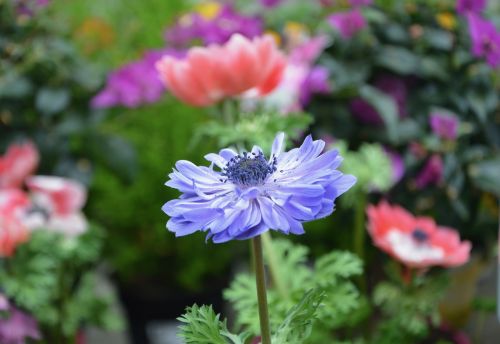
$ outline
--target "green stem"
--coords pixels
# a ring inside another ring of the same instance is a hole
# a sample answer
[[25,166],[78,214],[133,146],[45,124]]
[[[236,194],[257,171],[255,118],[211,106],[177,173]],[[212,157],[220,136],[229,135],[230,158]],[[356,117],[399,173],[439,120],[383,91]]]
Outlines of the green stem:
[[[353,245],[354,251],[359,258],[364,262],[365,260],[365,251],[364,253],[366,232],[365,225],[365,209],[367,200],[366,199],[366,194],[360,193],[355,209],[354,228],[354,240]],[[363,275],[359,277],[360,287],[363,291],[366,290],[366,282]]]
[[252,244],[254,259],[254,265],[256,278],[256,282],[258,301],[259,316],[261,332],[261,344],[271,344],[271,340],[269,320],[267,301],[266,288],[266,281],[265,276],[263,254],[261,238],[262,237],[258,236],[252,239]]
[[272,239],[269,232],[266,232],[261,235],[262,239],[263,247],[265,253],[268,261],[269,271],[274,285],[277,290],[284,300],[289,300],[290,296],[288,290],[284,284],[284,280],[281,276],[279,266],[278,258],[275,253],[273,249]]

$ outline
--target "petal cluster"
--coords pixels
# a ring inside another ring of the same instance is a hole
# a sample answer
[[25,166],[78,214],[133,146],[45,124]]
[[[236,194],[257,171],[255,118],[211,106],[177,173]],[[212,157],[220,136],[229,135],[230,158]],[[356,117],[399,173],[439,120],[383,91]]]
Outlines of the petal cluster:
[[[86,201],[86,188],[78,182],[69,179],[53,176],[28,176],[36,169],[38,162],[38,153],[35,146],[30,142],[22,144],[10,146],[5,156],[0,162],[0,255],[11,255],[14,251],[16,246],[27,240],[31,230],[44,229],[63,233],[65,236],[72,237],[84,232],[87,228],[87,220],[81,211]],[[27,186],[27,192],[22,186]]]
[[489,65],[493,68],[496,68],[500,66],[500,32],[492,22],[482,18],[478,15],[473,13],[468,13],[467,18],[469,27],[469,31],[472,42],[472,54],[476,57],[484,58]]
[[0,343],[9,344],[25,343],[29,339],[39,340],[41,337],[37,322],[33,317],[27,314],[11,304],[7,298],[2,294],[0,292],[0,311],[6,311],[8,315],[0,317]]
[[39,161],[39,157],[38,152],[33,144],[29,142],[10,145],[4,156],[0,156],[0,189],[5,188],[18,188],[22,185],[26,177],[33,173],[37,166]]
[[[188,161],[178,161],[166,185],[179,190],[182,194],[180,198],[167,202],[161,209],[172,218],[167,222],[167,228],[178,236],[183,236],[199,231],[207,232],[207,237],[218,243],[235,239],[240,240],[251,238],[269,230],[279,231],[286,234],[304,234],[302,223],[328,216],[333,212],[336,198],[349,189],[355,183],[356,178],[338,171],[342,159],[336,150],[323,153],[325,142],[321,140],[314,141],[309,135],[300,147],[283,153],[284,134],[280,133],[273,142],[271,155],[264,167],[262,163],[262,150],[255,145],[251,152],[239,155],[231,149],[223,149],[217,154],[208,154],[205,158],[212,163],[208,166],[197,166]],[[263,179],[263,172],[268,174]]]
[[157,63],[160,78],[173,94],[186,103],[196,106],[206,106],[211,105],[227,97],[234,97],[249,91],[259,96],[268,94],[280,83],[286,63],[284,55],[278,50],[272,37],[267,35],[250,40],[239,34],[234,34],[225,45],[211,45],[207,47],[194,47],[189,50],[185,59],[178,59],[167,55]]
[[433,266],[453,267],[462,265],[469,260],[471,245],[469,241],[461,241],[457,231],[450,228],[437,226],[433,218],[423,217],[415,217],[404,209],[398,206],[392,206],[382,201],[378,206],[369,206],[367,210],[369,220],[368,229],[375,245],[409,267],[416,268],[427,268]]

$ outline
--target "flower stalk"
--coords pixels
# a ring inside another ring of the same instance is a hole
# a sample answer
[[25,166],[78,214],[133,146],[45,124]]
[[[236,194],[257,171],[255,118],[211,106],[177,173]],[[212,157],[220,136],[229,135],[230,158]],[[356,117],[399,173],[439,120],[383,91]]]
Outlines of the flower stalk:
[[261,332],[261,344],[271,344],[271,338],[269,320],[267,300],[266,287],[266,282],[264,266],[263,253],[262,245],[261,236],[257,236],[252,239],[252,244],[254,263],[258,301],[259,316]]

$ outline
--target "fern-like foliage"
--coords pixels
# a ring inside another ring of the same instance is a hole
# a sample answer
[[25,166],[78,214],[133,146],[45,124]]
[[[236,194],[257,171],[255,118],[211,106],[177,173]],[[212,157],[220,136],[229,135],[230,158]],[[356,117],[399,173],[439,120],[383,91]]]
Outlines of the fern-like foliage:
[[97,295],[94,269],[100,256],[104,237],[101,229],[91,226],[87,232],[75,238],[66,238],[59,233],[45,230],[34,231],[29,241],[17,248],[15,255],[4,261],[0,271],[0,284],[4,293],[19,307],[25,310],[36,318],[41,327],[46,340],[50,343],[52,335],[72,337],[84,323],[108,329],[117,329],[122,327],[122,320],[112,311],[113,295]]
[[284,320],[277,330],[273,337],[273,342],[279,344],[298,344],[302,343],[310,336],[313,325],[318,315],[317,310],[325,296],[325,293],[319,288],[308,290],[297,305],[291,308]]
[[270,146],[277,132],[284,131],[287,135],[287,139],[290,141],[297,138],[313,121],[311,116],[304,113],[291,113],[284,117],[281,113],[265,111],[266,112],[244,113],[235,113],[239,115],[239,119],[233,123],[223,123],[219,121],[212,121],[202,126],[196,131],[195,142],[205,137],[216,138],[218,146],[223,147],[235,144],[243,144],[251,147],[252,144],[257,144],[266,151],[270,151]]
[[183,325],[179,326],[179,337],[183,339],[185,343],[208,344],[244,344],[249,335],[249,334],[236,335],[229,332],[227,328],[226,320],[220,320],[220,314],[216,314],[211,306],[204,305],[200,307],[195,304],[191,307],[188,307],[185,314],[178,318],[179,321],[183,323]]
[[[308,264],[308,247],[293,244],[286,240],[273,240],[271,249],[266,250],[266,259],[274,262],[279,269],[275,273],[274,279],[279,279],[281,288],[274,282],[268,290],[268,298],[271,328],[276,331],[284,324],[294,308],[300,305],[310,305],[311,290],[320,295],[322,301],[312,308],[317,319],[314,325],[314,335],[308,340],[302,338],[299,343],[323,343],[329,338],[333,341],[332,334],[333,330],[351,323],[351,319],[360,310],[363,299],[350,279],[362,273],[362,263],[356,256],[348,252],[333,252],[318,259],[314,267]],[[259,334],[259,327],[255,281],[253,276],[243,272],[237,276],[228,289],[224,293],[224,297],[231,302],[236,312],[236,324],[255,335]]]
[[381,282],[376,288],[373,295],[373,303],[380,308],[385,319],[379,324],[376,342],[380,344],[401,342],[412,343],[416,343],[424,339],[428,333],[430,326],[438,326],[440,321],[438,305],[446,288],[446,280],[440,276],[432,276],[432,278],[426,277],[420,277],[415,279],[410,285],[405,285],[394,281]]

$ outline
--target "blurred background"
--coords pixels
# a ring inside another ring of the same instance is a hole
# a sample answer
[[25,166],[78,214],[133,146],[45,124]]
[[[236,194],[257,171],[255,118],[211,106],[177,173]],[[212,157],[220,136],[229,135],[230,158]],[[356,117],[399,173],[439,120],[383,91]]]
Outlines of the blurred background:
[[[496,343],[500,337],[500,328],[495,318],[498,217],[500,190],[500,44],[498,29],[488,37],[486,26],[479,27],[480,37],[475,37],[467,11],[460,8],[455,0],[301,1],[297,0],[209,1],[155,0],[143,1],[121,0],[48,0],[44,1],[0,0],[0,153],[5,155],[10,144],[31,140],[40,156],[36,174],[62,176],[80,182],[89,192],[83,213],[99,234],[99,250],[74,273],[93,271],[96,282],[90,290],[111,295],[109,320],[87,315],[75,325],[80,343],[181,343],[175,336],[176,318],[191,304],[213,304],[216,310],[227,314],[231,307],[222,294],[236,273],[247,268],[248,244],[242,241],[219,245],[206,243],[203,232],[178,239],[164,227],[168,218],[159,208],[179,193],[163,185],[177,160],[185,159],[202,165],[204,155],[237,142],[269,146],[277,130],[291,132],[290,148],[308,132],[341,150],[345,158],[343,169],[359,178],[355,190],[339,202],[334,216],[306,225],[306,235],[289,239],[308,247],[311,261],[334,249],[354,251],[364,262],[365,294],[369,296],[383,274],[381,264],[389,259],[355,231],[365,229],[365,205],[384,199],[400,204],[415,214],[430,215],[440,224],[455,228],[474,245],[470,263],[448,274],[451,281],[440,304],[440,313],[452,335],[438,339],[435,332],[413,343],[461,343],[455,333],[464,334],[472,343]],[[192,107],[177,101],[159,81],[154,65],[165,54],[182,57],[191,45],[223,44],[236,31],[251,38],[268,32],[295,63],[287,76],[287,83],[266,99],[264,106],[274,110],[267,118],[243,119],[240,124],[229,128],[215,123],[213,109]],[[28,300],[42,298],[35,289],[20,293],[27,269],[0,275],[1,289],[20,306],[34,305],[35,314],[44,308]],[[500,3],[490,0],[480,15],[500,28]],[[37,319],[49,328],[63,320]],[[85,253],[94,243],[74,241]],[[18,266],[27,266],[15,253]],[[41,275],[44,268],[34,267]]]

